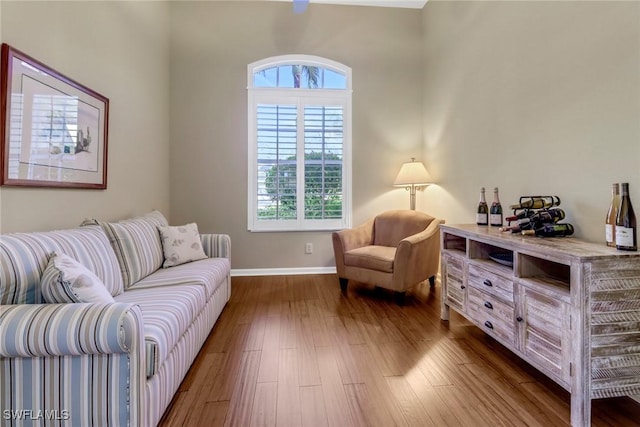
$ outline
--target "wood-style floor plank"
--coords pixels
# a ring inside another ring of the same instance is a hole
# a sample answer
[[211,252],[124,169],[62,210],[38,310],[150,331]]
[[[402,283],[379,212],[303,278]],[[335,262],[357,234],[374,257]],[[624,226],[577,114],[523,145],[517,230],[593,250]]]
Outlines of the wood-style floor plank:
[[[566,391],[453,311],[449,322],[440,321],[440,287],[430,288],[427,282],[408,292],[405,306],[396,305],[392,293],[367,285],[350,282],[346,295],[341,292],[334,274],[301,276],[240,277],[232,279],[232,296],[160,422],[160,426],[266,426],[303,427],[398,426],[476,427],[483,426],[570,427],[570,396]],[[592,413],[593,427],[627,427],[640,425],[640,404],[628,398],[594,400]]]

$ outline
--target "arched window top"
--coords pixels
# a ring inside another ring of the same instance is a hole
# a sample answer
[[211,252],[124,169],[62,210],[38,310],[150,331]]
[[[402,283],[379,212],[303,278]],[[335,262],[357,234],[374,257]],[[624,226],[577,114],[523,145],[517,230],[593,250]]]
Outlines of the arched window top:
[[273,88],[341,90],[350,89],[351,69],[343,64],[324,58],[307,55],[287,55],[268,58],[248,65],[248,83],[250,88]]

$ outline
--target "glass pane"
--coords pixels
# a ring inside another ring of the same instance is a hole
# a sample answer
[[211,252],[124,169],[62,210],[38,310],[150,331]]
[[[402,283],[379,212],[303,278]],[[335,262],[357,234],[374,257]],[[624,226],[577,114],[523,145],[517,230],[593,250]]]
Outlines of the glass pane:
[[321,67],[300,64],[298,65],[286,65],[270,68],[254,73],[254,87],[302,88],[307,89],[346,89],[346,76],[337,72]]
[[344,75],[328,69],[324,70],[324,89],[346,89],[346,77]]
[[296,151],[297,113],[295,105],[257,105],[257,152],[258,166],[257,199],[258,219],[263,220],[295,219],[297,215],[297,188]]
[[278,71],[277,67],[273,67],[254,73],[254,87],[277,87],[278,83]]
[[304,113],[305,144],[304,148],[305,156],[305,219],[338,219],[342,217],[342,170],[343,148],[343,107],[305,106]]

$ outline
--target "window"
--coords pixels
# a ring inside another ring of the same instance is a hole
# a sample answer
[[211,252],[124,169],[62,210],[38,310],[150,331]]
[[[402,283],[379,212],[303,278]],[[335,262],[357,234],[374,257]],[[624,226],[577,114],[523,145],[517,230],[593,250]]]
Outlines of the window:
[[334,230],[350,227],[351,207],[351,69],[343,65],[323,58],[309,56],[289,55],[259,61],[248,66],[248,105],[249,111],[248,148],[249,192],[248,227],[250,231]]

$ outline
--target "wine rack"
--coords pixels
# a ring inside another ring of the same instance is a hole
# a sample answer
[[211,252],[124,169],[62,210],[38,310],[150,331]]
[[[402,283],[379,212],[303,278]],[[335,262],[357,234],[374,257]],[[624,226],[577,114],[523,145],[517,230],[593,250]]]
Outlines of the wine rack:
[[502,233],[491,227],[472,225],[441,225],[442,271],[441,318],[449,321],[449,310],[453,309],[571,393],[571,426],[590,427],[592,399],[634,395],[640,394],[640,335],[637,330],[640,306],[634,296],[640,295],[640,253],[622,253],[606,246],[585,242],[572,237],[531,239],[518,234]]

